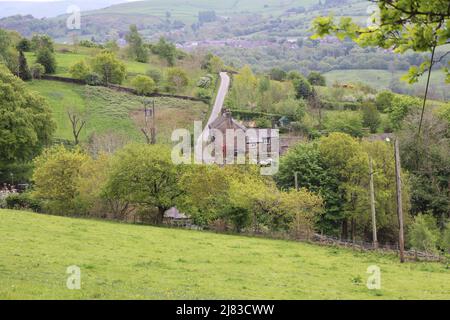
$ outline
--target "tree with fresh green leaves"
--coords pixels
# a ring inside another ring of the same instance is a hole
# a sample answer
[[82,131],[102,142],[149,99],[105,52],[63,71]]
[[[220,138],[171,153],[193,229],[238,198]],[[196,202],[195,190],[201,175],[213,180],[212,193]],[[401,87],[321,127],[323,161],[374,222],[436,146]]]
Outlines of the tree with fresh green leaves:
[[129,28],[129,32],[126,34],[125,38],[128,44],[128,54],[131,59],[140,62],[146,63],[148,60],[148,51],[143,42],[142,38],[137,29],[136,25],[132,24]]
[[[343,215],[341,237],[348,240],[351,233],[351,238],[355,239],[357,232],[357,220],[359,216],[368,210],[368,195],[367,191],[368,181],[368,156],[364,151],[358,140],[344,133],[331,133],[329,136],[320,138],[319,150],[324,167],[339,181],[339,192],[343,201],[342,214]],[[349,222],[351,223],[350,229]]]
[[30,70],[28,66],[26,58],[22,51],[19,51],[19,57],[18,61],[19,61],[18,75],[22,80],[26,81],[31,79],[32,77]]
[[313,89],[311,85],[308,80],[304,77],[300,76],[293,79],[292,82],[294,86],[296,93],[296,97],[299,99],[308,99],[312,95]]
[[16,48],[18,51],[29,52],[31,49],[31,44],[30,40],[24,37],[24,38],[21,39],[17,45]]
[[286,79],[287,75],[287,74],[284,70],[277,68],[272,68],[270,71],[269,76],[270,74],[270,79],[277,81],[283,81]]
[[450,176],[450,126],[448,120],[441,118],[437,113],[430,111],[425,112],[422,123],[422,138],[417,140],[416,135],[420,122],[421,117],[420,110],[417,110],[406,117],[401,130],[399,131],[398,136],[401,142],[400,147],[402,162],[402,166],[411,173],[412,193],[411,201],[413,214],[417,214],[421,212],[431,213],[439,222],[442,228],[449,217],[450,205],[450,190],[449,186]]
[[36,34],[32,37],[31,42],[31,49],[37,53],[38,52],[45,49],[45,50],[49,50],[50,52],[54,53],[54,43],[50,36],[46,35],[42,35]]
[[363,126],[369,128],[371,133],[376,133],[379,126],[380,126],[381,122],[381,117],[376,107],[373,103],[369,103],[365,105],[364,104],[362,111],[362,116]]
[[209,72],[214,74],[218,74],[220,72],[224,69],[224,63],[220,57],[216,56],[212,56],[210,60],[209,59],[208,70]]
[[111,164],[111,170],[105,188],[104,195],[106,199],[117,199],[130,204],[143,208],[150,209],[157,208],[158,212],[156,222],[162,223],[165,211],[176,205],[179,198],[183,195],[183,191],[179,186],[178,182],[182,176],[184,170],[182,166],[173,164],[171,157],[170,149],[161,145],[148,145],[132,144],[119,151],[113,156]]
[[[430,80],[430,76],[433,66],[442,61],[449,54],[448,45],[450,41],[450,13],[448,0],[373,0],[377,7],[366,26],[357,25],[350,17],[342,17],[338,23],[332,16],[316,18],[313,22],[313,28],[315,32],[314,38],[321,37],[331,34],[336,35],[339,39],[350,38],[362,47],[372,46],[392,50],[396,53],[404,53],[410,50],[417,52],[425,52],[431,55],[418,66],[412,65],[404,78],[411,83],[417,82],[420,76],[427,73],[427,82],[422,107],[422,118],[425,110]],[[447,74],[446,81],[450,83],[450,69],[448,65],[443,71]],[[418,133],[422,130],[419,124]]]
[[354,137],[360,137],[364,136],[363,123],[362,115],[358,112],[346,110],[346,111],[335,112],[335,113],[326,116],[324,122],[324,128],[329,132],[339,132],[348,134]]
[[50,108],[44,98],[33,92],[29,91],[23,82],[19,79],[11,74],[4,66],[0,65],[0,162],[4,162],[25,161],[30,160],[40,152],[44,146],[50,143],[55,127],[51,114]]
[[102,51],[93,58],[91,62],[91,66],[93,71],[101,76],[102,81],[105,85],[112,84],[121,84],[125,78],[126,74],[126,68],[124,63],[117,59],[113,53],[106,51]]
[[409,243],[412,248],[416,250],[428,252],[433,253],[437,252],[437,248],[440,236],[439,230],[436,224],[436,220],[430,215],[418,214],[420,215],[416,216],[408,231],[408,235]]
[[17,50],[14,46],[14,38],[10,31],[0,29],[0,62],[7,66],[10,71],[16,74],[19,66],[18,61],[18,54]]
[[144,75],[138,75],[132,80],[131,84],[132,86],[136,91],[139,95],[148,95],[154,93],[156,89],[156,85],[152,78],[149,77]]
[[181,92],[189,83],[189,79],[187,73],[182,69],[177,67],[173,67],[168,69],[166,78],[168,91],[173,92]]
[[392,101],[395,95],[394,93],[385,90],[378,93],[376,97],[375,104],[377,108],[380,112],[384,112],[390,109],[392,105]]
[[386,111],[389,120],[393,129],[399,129],[402,127],[403,121],[407,115],[414,111],[419,110],[420,106],[420,101],[415,97],[395,95],[391,102],[391,106]]
[[308,75],[307,79],[311,85],[320,86],[326,86],[326,81],[325,77],[321,74],[317,72],[312,72]]
[[[342,39],[347,37],[355,41],[362,46],[374,46],[393,50],[398,53],[404,53],[409,50],[420,52],[429,52],[434,56],[436,47],[443,47],[450,42],[450,14],[448,1],[444,0],[423,1],[409,0],[374,0],[378,8],[371,17],[371,21],[365,26],[359,25],[347,17],[342,17],[338,23],[331,17],[319,17],[314,20],[313,25],[317,37],[333,34]],[[427,70],[449,52],[444,50],[440,57],[434,57],[431,64],[430,60],[423,62],[419,67],[411,66],[408,76],[410,82],[417,82],[419,76]],[[447,80],[450,81],[450,75]]]
[[447,222],[447,223],[443,231],[442,230],[442,235],[440,244],[440,248],[445,252],[448,254],[450,254],[450,222]]
[[339,183],[336,176],[331,171],[327,169],[322,161],[317,143],[299,143],[292,148],[281,158],[279,170],[275,178],[279,187],[283,189],[295,188],[295,175],[297,172],[298,188],[305,188],[310,191],[322,196],[324,203],[324,210],[317,222],[317,229],[329,235],[335,235],[339,234],[339,228],[341,224],[343,202],[338,189]]
[[234,76],[233,84],[230,95],[230,97],[233,102],[234,107],[239,108],[252,107],[256,105],[257,98],[257,94],[258,80],[249,66],[247,65],[240,69],[238,74]]
[[45,73],[45,67],[42,65],[38,63],[36,63],[32,65],[30,69],[31,73],[33,79],[41,79],[41,78]]
[[73,78],[78,79],[85,80],[88,75],[91,71],[91,69],[87,62],[85,60],[81,60],[73,64],[69,69],[70,74]]
[[174,66],[178,53],[175,45],[167,41],[165,38],[161,37],[158,42],[159,43],[153,44],[150,47],[153,53],[156,54],[167,61],[168,66]]
[[47,74],[52,74],[56,72],[56,68],[57,64],[55,56],[53,52],[49,49],[44,47],[44,48],[39,49],[36,54],[36,63],[38,63],[44,66],[46,75]]
[[43,151],[41,155],[34,159],[34,170],[32,179],[34,183],[33,196],[45,202],[45,211],[55,214],[81,214],[85,213],[85,208],[82,208],[78,198],[79,194],[78,186],[82,168],[90,159],[89,156],[79,149],[70,150],[61,145]]

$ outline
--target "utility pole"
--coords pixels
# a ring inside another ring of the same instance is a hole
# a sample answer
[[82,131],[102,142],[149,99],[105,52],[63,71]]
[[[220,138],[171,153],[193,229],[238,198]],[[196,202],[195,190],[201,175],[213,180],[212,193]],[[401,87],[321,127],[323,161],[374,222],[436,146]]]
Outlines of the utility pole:
[[405,261],[404,256],[404,237],[403,218],[402,195],[401,169],[399,146],[398,138],[395,138],[394,146],[395,150],[395,164],[396,178],[397,200],[397,210],[399,225],[399,242],[400,262],[402,263]]
[[[154,100],[150,101],[146,100],[144,102],[144,118],[145,124],[144,128],[141,128],[141,130],[145,136],[148,144],[156,144],[156,138],[155,117],[155,102]],[[148,118],[151,117],[151,125],[149,130],[149,123]],[[147,106],[151,104],[153,104],[152,105],[151,109]]]
[[296,191],[299,191],[298,180],[298,172],[296,172],[298,171],[294,172],[295,183],[295,187]]
[[370,183],[370,201],[372,218],[373,236],[373,246],[376,250],[378,248],[377,233],[376,218],[375,199],[374,184],[374,180],[373,161],[371,157],[369,159]]

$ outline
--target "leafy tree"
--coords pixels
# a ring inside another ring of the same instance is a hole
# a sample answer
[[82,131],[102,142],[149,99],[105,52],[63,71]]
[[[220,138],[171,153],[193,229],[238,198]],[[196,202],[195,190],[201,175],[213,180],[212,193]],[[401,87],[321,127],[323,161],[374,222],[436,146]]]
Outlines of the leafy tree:
[[287,75],[287,74],[284,70],[277,68],[272,68],[270,71],[270,78],[273,80],[278,81],[282,81],[286,79]]
[[292,80],[295,88],[296,93],[296,97],[299,99],[308,99],[311,95],[313,90],[311,85],[308,81],[307,79],[302,76],[301,76]]
[[18,52],[14,46],[13,35],[8,31],[0,29],[0,62],[6,65],[11,72],[17,73],[18,67],[18,58],[17,60]]
[[31,42],[25,37],[21,39],[17,45],[16,48],[18,51],[28,52],[31,51]]
[[439,239],[439,231],[436,225],[436,221],[432,216],[419,214],[419,215],[415,217],[414,221],[410,227],[408,234],[410,246],[414,249],[427,252],[433,253],[437,251],[437,247]]
[[47,103],[42,97],[33,92],[28,91],[23,82],[11,74],[5,67],[0,65],[0,153],[0,162],[21,161],[29,160],[40,152],[42,148],[50,142],[55,126],[51,116],[51,111]]
[[450,181],[450,159],[449,122],[438,117],[435,113],[428,111],[425,112],[422,124],[422,137],[418,139],[417,134],[421,116],[419,110],[417,110],[405,118],[404,124],[398,135],[401,142],[400,146],[402,162],[402,166],[411,173],[412,193],[411,201],[413,213],[432,213],[439,220],[442,228],[448,218],[450,206],[450,190],[448,187],[448,181]]
[[290,149],[286,155],[281,158],[279,171],[275,178],[279,187],[286,189],[295,188],[295,172],[297,172],[298,182],[299,188],[305,188],[310,191],[321,195],[324,201],[325,211],[320,217],[317,222],[317,228],[327,234],[337,234],[336,229],[340,227],[342,216],[342,210],[343,202],[338,189],[339,183],[337,179],[330,170],[327,169],[322,161],[317,143],[310,143],[306,144],[300,143]]
[[415,110],[419,110],[420,104],[417,98],[406,96],[401,96],[397,95],[392,99],[391,108],[387,109],[388,117],[392,127],[395,129],[399,129],[402,127],[402,123],[406,116]]
[[42,48],[37,51],[36,58],[36,63],[43,65],[45,69],[45,73],[50,74],[55,73],[57,64],[56,61],[55,57],[53,52],[47,48]]
[[163,78],[163,76],[160,70],[154,68],[150,68],[145,74],[154,80],[156,84],[160,84]]
[[120,48],[115,40],[111,40],[105,43],[105,49],[115,54],[119,52]]
[[[344,133],[333,133],[328,136],[321,138],[319,146],[322,161],[325,167],[339,181],[339,192],[343,201],[342,214],[342,230],[341,235],[344,239],[348,239],[349,230],[354,240],[356,235],[356,219],[363,212],[367,212],[368,207],[367,188],[368,174],[368,159],[366,154],[356,139]],[[348,222],[351,222],[351,229],[349,229]]]
[[381,91],[381,92],[377,94],[375,102],[377,108],[380,112],[384,112],[392,108],[392,101],[395,95],[392,92],[388,91]]
[[348,134],[354,137],[361,137],[364,135],[362,119],[361,114],[351,111],[342,111],[335,113],[331,116],[327,116],[324,122],[325,129],[329,132],[340,132]]
[[151,49],[154,54],[156,54],[162,58],[166,60],[169,66],[173,66],[177,57],[177,50],[175,46],[171,43],[168,42],[165,38],[161,37],[159,40],[159,42],[151,46]]
[[445,252],[449,254],[450,254],[450,222],[448,222],[445,227],[442,233],[441,243],[440,244],[440,248]]
[[[428,72],[428,78],[422,106],[423,112],[426,105],[430,77],[433,66],[442,61],[450,51],[445,46],[449,43],[450,35],[449,29],[450,13],[447,0],[426,1],[406,0],[374,0],[378,6],[379,12],[372,16],[372,22],[365,27],[360,26],[347,17],[342,17],[339,23],[335,23],[333,17],[319,17],[314,20],[313,27],[316,33],[315,37],[320,37],[329,34],[334,34],[341,39],[348,37],[361,46],[374,46],[386,49],[392,49],[397,53],[404,53],[410,50],[417,52],[427,52],[431,54],[430,58],[421,63],[420,66],[412,65],[404,78],[411,83],[416,83],[421,75]],[[450,83],[450,68],[444,67],[444,71],[447,75],[446,81]],[[419,124],[419,133],[422,128]]]
[[19,51],[19,70],[18,75],[22,80],[27,81],[25,80],[30,80],[32,77],[30,70],[28,66],[27,61],[22,51]]
[[121,84],[126,76],[126,69],[125,64],[116,58],[112,52],[103,51],[96,55],[91,62],[91,66],[93,71],[101,76],[102,82],[107,85],[111,83],[114,84]]
[[183,171],[181,166],[174,165],[171,159],[170,150],[163,146],[159,145],[140,145],[134,144],[126,147],[122,150],[117,152],[112,159],[111,169],[105,189],[105,197],[109,199],[118,199],[124,202],[128,202],[134,205],[149,209],[158,208],[157,222],[162,223],[165,211],[176,205],[178,199],[184,193],[179,187],[178,183]]
[[319,219],[318,218],[323,211],[323,201],[321,197],[308,191],[307,189],[301,189],[298,191],[292,189],[287,192],[282,192],[280,199],[280,211],[287,213],[289,224],[289,230],[291,230],[294,236],[298,238],[303,238],[305,237],[309,239],[316,228],[316,223]]
[[379,127],[381,122],[381,118],[379,113],[375,105],[371,103],[370,103],[363,107],[362,114],[362,119],[364,127],[368,127],[369,128],[371,133],[376,133],[378,128]]
[[189,79],[186,73],[183,69],[175,67],[168,69],[167,74],[167,86],[169,91],[174,92],[179,92],[183,90],[188,84],[189,83]]
[[148,59],[148,52],[146,47],[144,46],[143,41],[137,29],[136,24],[135,26],[134,24],[129,26],[129,31],[125,38],[129,45],[128,50],[129,57],[134,60],[145,63]]
[[223,70],[224,68],[224,63],[221,58],[217,56],[213,56],[209,61],[208,71],[211,73],[216,74],[217,74]]
[[85,209],[80,207],[80,203],[77,199],[79,195],[78,186],[79,180],[81,176],[81,167],[89,161],[89,157],[79,149],[69,150],[61,145],[44,151],[43,154],[34,159],[34,163],[35,169],[33,173],[34,189],[33,194],[35,197],[45,201],[46,210],[51,213],[63,215],[72,214],[83,214]]
[[[319,17],[314,20],[313,27],[317,36],[324,36],[328,34],[334,34],[342,39],[348,36],[362,46],[375,46],[387,49],[393,48],[395,52],[404,53],[409,50],[420,52],[431,52],[433,56],[437,47],[445,46],[450,38],[449,25],[450,13],[448,9],[448,2],[440,0],[434,1],[396,0],[375,0],[380,12],[373,15],[370,25],[362,27],[354,22],[350,18],[344,17],[337,24],[332,17]],[[418,67],[414,66],[410,68],[409,75],[410,82],[416,82],[419,76],[431,68],[431,61],[425,61]],[[433,64],[440,59],[433,60]]]
[[32,37],[31,42],[31,49],[37,53],[42,50],[48,50],[52,53],[54,53],[54,43],[50,36],[46,35],[40,35],[36,34]]
[[308,80],[311,85],[322,86],[326,86],[326,80],[324,76],[317,72],[311,72],[308,76],[307,80]]
[[38,63],[34,63],[36,64],[33,64],[30,70],[31,74],[33,79],[40,79],[45,73],[45,67],[42,65]]
[[181,189],[185,191],[178,201],[177,207],[185,212],[189,212],[195,223],[202,226],[207,226],[219,217],[220,213],[224,210],[228,198],[229,180],[224,169],[214,165],[196,165],[188,167],[186,171],[180,179],[179,184]]
[[156,85],[152,78],[142,75],[138,75],[132,80],[131,84],[132,86],[136,91],[139,95],[147,95],[155,92],[156,88]]
[[235,107],[238,108],[247,107],[251,107],[256,104],[257,96],[256,94],[257,92],[258,81],[251,69],[249,65],[244,66],[234,78],[231,94],[231,98]]
[[85,80],[88,75],[91,71],[90,67],[89,66],[86,62],[85,60],[80,60],[74,64],[69,68],[69,72],[70,72],[73,78],[78,79]]

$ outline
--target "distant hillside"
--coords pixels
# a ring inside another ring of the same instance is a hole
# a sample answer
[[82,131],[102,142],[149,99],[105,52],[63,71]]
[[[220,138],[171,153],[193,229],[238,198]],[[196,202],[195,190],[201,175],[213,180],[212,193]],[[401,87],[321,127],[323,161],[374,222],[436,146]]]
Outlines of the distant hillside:
[[78,6],[82,11],[98,9],[113,5],[114,4],[125,2],[127,0],[69,0],[71,1],[63,0],[54,0],[52,1],[42,1],[38,2],[26,1],[5,1],[0,2],[0,18],[16,15],[27,15],[32,14],[35,18],[54,17],[66,13],[69,6],[74,5]]
[[[120,38],[128,30],[128,26],[133,23],[150,39],[161,35],[178,40],[195,40],[211,33],[221,37],[230,37],[255,33],[270,29],[280,24],[284,20],[288,21],[299,18],[305,22],[305,17],[297,15],[304,13],[306,9],[325,13],[331,8],[337,11],[345,4],[357,2],[363,2],[367,8],[367,2],[359,0],[328,0],[324,1],[314,0],[266,0],[262,1],[250,0],[226,0],[220,1],[198,0],[148,0],[118,4],[102,9],[90,11],[84,0],[77,0],[83,3],[79,5],[82,13],[81,30],[76,31],[70,30],[64,26],[68,15],[64,15],[68,2],[62,1],[54,5],[65,7],[63,12],[53,9],[47,12],[60,12],[61,16],[45,19],[37,19],[47,10],[45,2],[40,9],[19,11],[14,12],[14,16],[0,19],[0,28],[17,30],[27,37],[35,32],[45,33],[61,41],[66,40],[70,34],[75,33],[80,36],[93,37],[98,41],[103,41],[113,38]],[[99,8],[101,3],[108,0],[101,0],[93,2]],[[37,4],[29,4],[32,9]],[[31,10],[34,17],[29,16]],[[114,0],[120,3],[124,0]]]

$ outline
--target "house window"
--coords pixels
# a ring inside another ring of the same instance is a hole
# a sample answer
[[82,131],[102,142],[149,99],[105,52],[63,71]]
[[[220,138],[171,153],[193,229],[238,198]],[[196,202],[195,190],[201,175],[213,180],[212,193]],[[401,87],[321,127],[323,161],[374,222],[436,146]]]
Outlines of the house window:
[[268,145],[270,144],[270,137],[265,137],[267,138],[262,138],[262,140],[263,144]]

